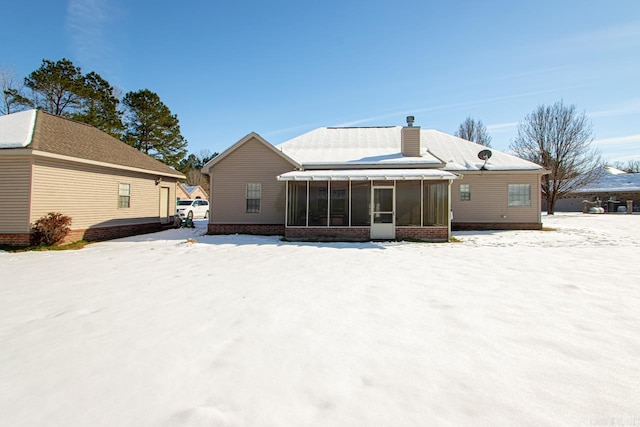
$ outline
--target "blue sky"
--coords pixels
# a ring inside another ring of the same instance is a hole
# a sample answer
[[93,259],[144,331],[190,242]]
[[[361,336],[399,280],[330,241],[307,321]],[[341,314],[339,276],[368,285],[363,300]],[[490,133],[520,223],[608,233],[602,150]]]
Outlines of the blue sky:
[[102,0],[37,1],[27,3],[14,1],[3,5],[3,41],[0,45],[0,66],[10,67],[22,78],[41,66],[42,59],[70,59],[85,72],[95,71],[124,93],[147,88],[155,92],[179,119],[190,152],[222,151],[253,130],[275,145],[319,126],[404,125],[406,115],[414,115],[418,126],[453,133],[467,116],[482,120],[489,130],[494,148],[505,150],[516,134],[517,123],[538,106],[562,100],[589,114],[594,128],[595,144],[610,161],[640,160],[640,1],[458,1],[333,1],[191,1],[187,2]]

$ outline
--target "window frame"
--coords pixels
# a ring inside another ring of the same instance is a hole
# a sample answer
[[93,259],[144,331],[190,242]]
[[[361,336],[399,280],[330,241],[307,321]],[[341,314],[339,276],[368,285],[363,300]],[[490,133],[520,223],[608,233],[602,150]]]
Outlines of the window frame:
[[261,209],[262,183],[250,182],[252,183],[246,183],[245,190],[245,213],[260,213]]
[[[508,202],[509,207],[531,207],[531,184],[527,183],[519,183],[517,184],[508,184],[507,190]],[[526,188],[526,194],[524,193]]]
[[[460,201],[471,201],[471,191],[470,184],[466,183],[465,185],[461,183],[459,187],[460,199]],[[465,190],[463,190],[463,187],[465,187]]]
[[[118,193],[118,209],[126,209],[131,207],[131,183],[125,183],[119,182]],[[124,188],[126,191],[122,192]]]

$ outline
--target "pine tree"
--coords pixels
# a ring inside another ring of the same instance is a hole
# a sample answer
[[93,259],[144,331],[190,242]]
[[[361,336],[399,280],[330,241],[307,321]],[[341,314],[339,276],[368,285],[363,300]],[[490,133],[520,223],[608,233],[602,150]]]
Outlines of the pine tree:
[[93,71],[84,76],[80,67],[76,67],[70,60],[64,58],[56,62],[48,60],[43,60],[41,67],[25,78],[25,86],[31,90],[30,104],[34,106],[55,115],[66,117],[91,125],[115,137],[120,137],[123,131],[122,112],[117,109],[119,101],[112,86],[98,74]]
[[115,89],[105,80],[101,76],[94,72],[90,72],[84,78],[81,101],[81,107],[70,116],[76,120],[93,126],[117,138],[121,137],[124,130],[124,126],[122,122],[122,112],[118,110],[119,101],[115,94]]
[[55,62],[49,60],[43,59],[41,67],[30,74],[25,80],[25,86],[32,91],[32,95],[31,100],[34,106],[52,114],[60,116],[67,116],[80,107],[84,83],[84,77],[79,67],[74,66],[72,62],[64,58],[62,60]]
[[147,89],[134,92],[128,92],[124,97],[122,102],[127,109],[125,121],[126,129],[123,140],[135,148],[177,169],[186,154],[187,141],[181,135],[179,123],[177,116],[172,114],[168,107],[162,102],[157,94]]

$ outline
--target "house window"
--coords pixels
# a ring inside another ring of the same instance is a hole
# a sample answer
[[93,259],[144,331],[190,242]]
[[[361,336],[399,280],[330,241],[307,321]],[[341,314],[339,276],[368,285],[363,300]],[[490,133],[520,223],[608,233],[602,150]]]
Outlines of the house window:
[[471,201],[470,185],[471,184],[460,184],[460,200],[463,201]]
[[531,206],[531,199],[530,195],[531,185],[529,184],[508,184],[508,206]]
[[261,197],[261,183],[246,183],[246,213],[260,213]]
[[118,206],[118,208],[129,208],[130,206],[130,184],[123,183],[119,183]]

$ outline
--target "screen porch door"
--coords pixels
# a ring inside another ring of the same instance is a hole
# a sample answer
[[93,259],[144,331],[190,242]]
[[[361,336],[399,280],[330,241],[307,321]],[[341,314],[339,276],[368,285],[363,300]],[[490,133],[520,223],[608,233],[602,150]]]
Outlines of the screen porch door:
[[372,202],[370,239],[395,239],[395,214],[394,210],[395,202],[395,198],[394,187],[386,186],[372,186]]

